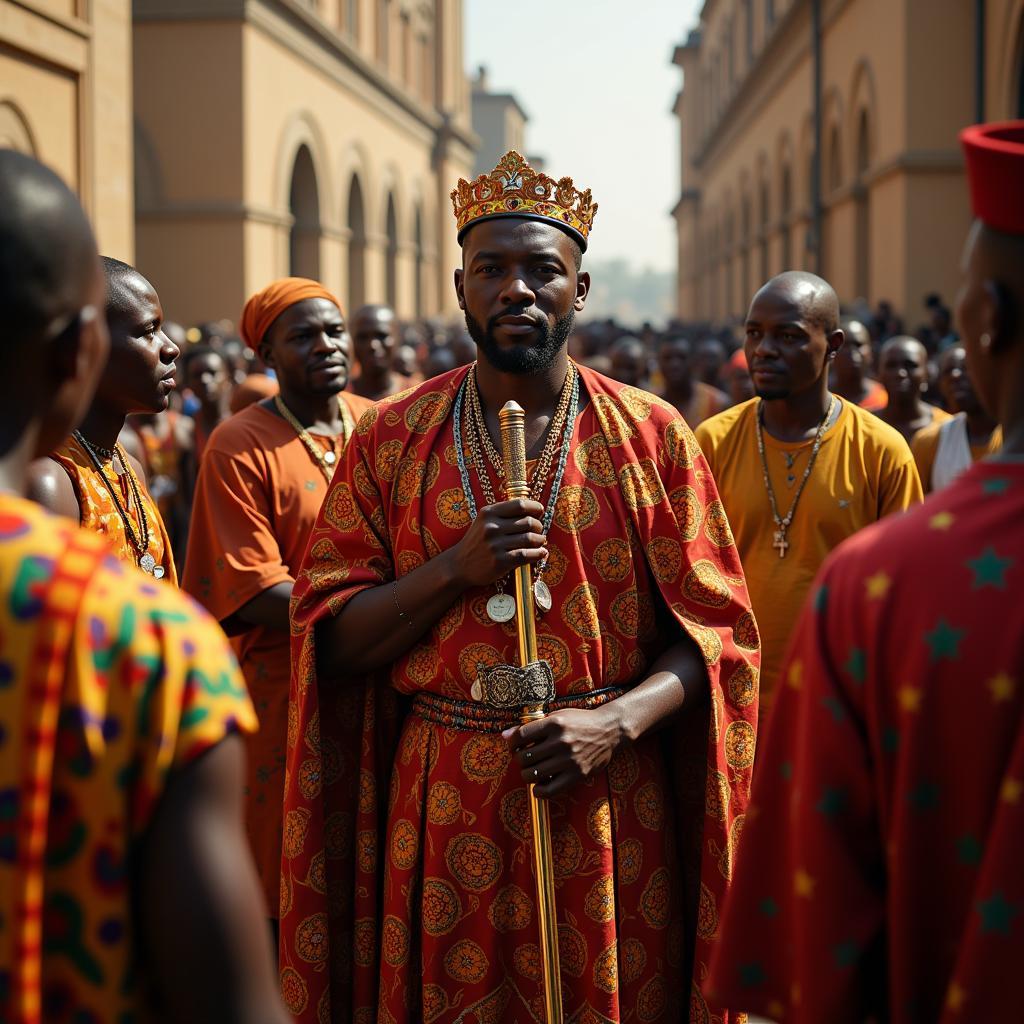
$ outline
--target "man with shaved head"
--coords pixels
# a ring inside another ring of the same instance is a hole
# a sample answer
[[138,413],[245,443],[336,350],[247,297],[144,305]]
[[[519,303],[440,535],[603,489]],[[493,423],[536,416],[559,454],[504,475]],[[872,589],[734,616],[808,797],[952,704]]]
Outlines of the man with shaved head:
[[832,386],[839,397],[872,412],[877,412],[886,406],[887,398],[886,390],[880,382],[871,376],[873,353],[870,333],[865,325],[856,319],[844,318],[840,323],[844,336],[844,343],[837,352],[831,371]]
[[614,342],[609,352],[611,366],[609,376],[623,384],[647,390],[650,386],[649,376],[650,366],[650,358],[646,347],[640,339],[633,336],[622,336]]
[[880,354],[880,375],[888,396],[887,405],[877,413],[882,420],[899,431],[910,443],[917,433],[934,424],[940,424],[951,417],[948,413],[924,401],[922,396],[928,385],[928,356],[924,345],[914,337],[900,335],[885,341]]
[[241,827],[242,744],[237,734],[255,728],[255,715],[225,638],[212,620],[174,590],[113,557],[107,541],[26,501],[30,461],[50,453],[84,417],[105,370],[110,343],[103,312],[106,287],[89,225],[75,197],[52,172],[25,156],[0,149],[0,442],[0,804],[4,826],[0,842],[0,1021],[218,1021],[283,1024],[255,875]]
[[349,327],[356,361],[360,372],[352,384],[353,393],[373,403],[397,393],[407,387],[407,382],[395,372],[393,361],[398,325],[394,312],[388,306],[373,304],[360,307],[352,317]]
[[842,540],[885,515],[906,508],[922,499],[921,488],[909,447],[897,431],[852,402],[829,392],[829,367],[843,343],[837,295],[827,281],[807,272],[786,272],[770,280],[755,294],[746,319],[744,348],[756,397],[703,422],[695,434],[712,468],[741,554],[762,639],[762,702],[770,707],[792,625],[814,576],[827,554]]

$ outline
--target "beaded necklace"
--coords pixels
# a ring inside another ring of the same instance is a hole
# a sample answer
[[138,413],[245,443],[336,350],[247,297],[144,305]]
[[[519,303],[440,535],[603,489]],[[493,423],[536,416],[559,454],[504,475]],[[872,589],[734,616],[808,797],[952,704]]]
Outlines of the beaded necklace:
[[294,429],[313,460],[319,467],[328,483],[332,482],[335,464],[337,460],[337,440],[340,439],[342,452],[346,446],[352,430],[351,418],[346,405],[339,396],[338,400],[342,425],[341,433],[335,441],[335,448],[324,451],[316,444],[308,431],[294,415],[281,398],[279,394],[274,399],[275,406],[279,413]]

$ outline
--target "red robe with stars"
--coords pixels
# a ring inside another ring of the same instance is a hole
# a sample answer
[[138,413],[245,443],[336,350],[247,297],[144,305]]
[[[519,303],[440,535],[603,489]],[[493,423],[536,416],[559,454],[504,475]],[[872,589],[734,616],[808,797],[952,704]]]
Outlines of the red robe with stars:
[[796,631],[777,703],[758,756],[752,799],[706,991],[731,1005],[787,1022],[998,1022],[1024,1020],[1024,990],[1017,968],[1024,937],[1024,477],[1024,463],[979,463],[960,480],[909,513],[869,528],[842,545],[826,563]]

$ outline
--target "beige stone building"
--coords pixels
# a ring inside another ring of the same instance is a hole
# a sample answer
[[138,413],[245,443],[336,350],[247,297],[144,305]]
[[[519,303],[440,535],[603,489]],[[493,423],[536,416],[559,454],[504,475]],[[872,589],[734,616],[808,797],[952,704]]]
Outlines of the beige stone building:
[[699,25],[673,55],[684,75],[675,110],[680,122],[681,192],[673,213],[678,225],[678,312],[683,318],[722,321],[741,318],[753,291],[772,274],[791,268],[815,270],[833,282],[843,301],[889,299],[912,326],[923,317],[922,298],[933,290],[952,302],[959,281],[959,258],[970,216],[957,134],[967,123],[1024,116],[1024,0],[705,0]]
[[502,156],[511,149],[525,155],[527,151],[526,142],[526,128],[529,118],[514,95],[492,91],[485,66],[480,66],[472,83],[471,102],[472,126],[479,141],[473,175],[488,174],[493,170]]
[[55,169],[79,195],[93,222],[102,251],[126,260],[133,259],[134,239],[131,150],[131,0],[0,0],[0,145],[30,154]]
[[167,314],[186,323],[225,317],[237,319],[246,296],[276,277],[291,274],[318,278],[337,291],[348,311],[365,301],[388,302],[405,318],[456,309],[451,278],[459,258],[448,194],[458,177],[471,173],[475,140],[470,124],[469,87],[463,69],[461,0],[134,0],[134,61],[136,234],[138,266],[158,285]]

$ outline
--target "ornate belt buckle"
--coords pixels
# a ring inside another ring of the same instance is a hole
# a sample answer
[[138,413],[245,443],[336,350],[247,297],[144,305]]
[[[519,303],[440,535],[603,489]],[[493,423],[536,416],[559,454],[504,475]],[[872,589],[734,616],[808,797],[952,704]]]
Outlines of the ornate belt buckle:
[[502,710],[517,709],[527,705],[551,702],[556,697],[552,668],[546,660],[538,660],[521,667],[503,664],[483,668],[472,686],[471,693],[473,698],[493,708]]

